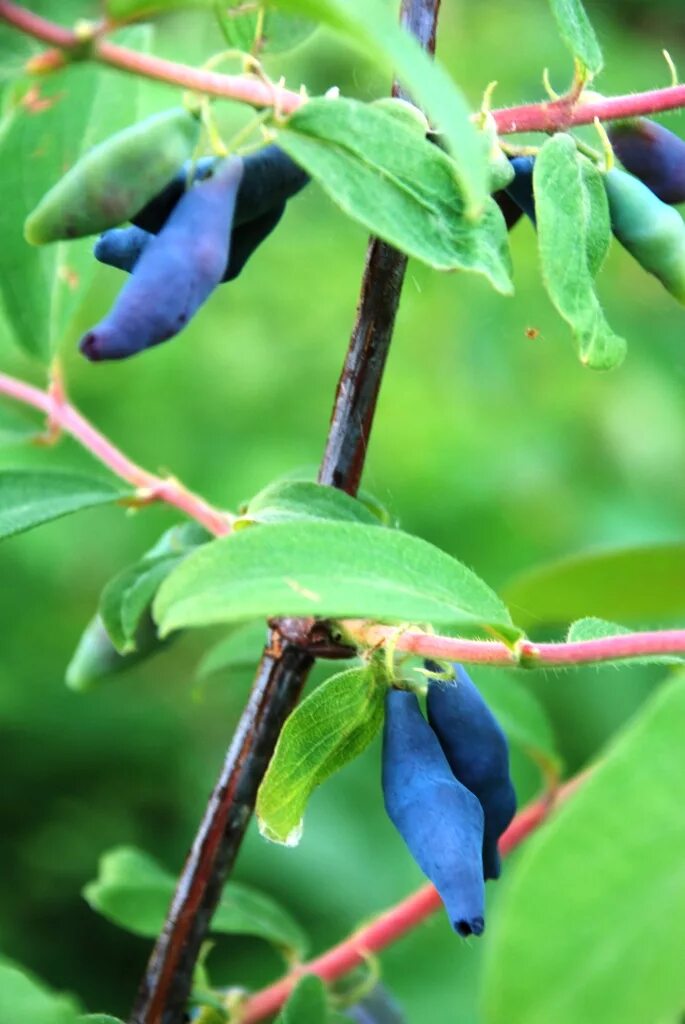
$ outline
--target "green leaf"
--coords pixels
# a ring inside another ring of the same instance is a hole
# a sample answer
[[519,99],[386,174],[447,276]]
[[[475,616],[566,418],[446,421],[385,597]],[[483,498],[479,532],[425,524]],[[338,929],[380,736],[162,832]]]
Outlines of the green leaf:
[[526,845],[503,892],[491,936],[482,987],[485,1024],[573,1024],[590,1019],[607,1024],[642,1024],[675,1014],[685,1003],[685,974],[682,970],[682,923],[685,916],[685,817],[682,812],[682,780],[685,774],[685,677],[662,689],[607,753],[578,790]]
[[457,180],[454,160],[397,116],[377,105],[366,105],[353,99],[312,99],[290,117],[285,127],[278,131],[278,144],[316,179],[341,209],[390,244],[438,269],[461,269],[484,274],[497,289],[508,294],[512,291],[506,225],[494,200],[487,198],[482,219],[475,223],[466,219],[464,197]]
[[329,1014],[326,988],[322,980],[316,975],[310,974],[302,977],[299,981],[276,1019],[275,1024],[328,1024]]
[[220,641],[205,654],[200,663],[197,673],[198,679],[203,679],[212,674],[256,665],[264,648],[267,636],[266,626],[263,620],[256,620],[239,627]]
[[[316,26],[308,19],[294,17],[273,11],[255,10],[253,5],[247,8],[242,0],[233,0],[229,4],[217,2],[214,9],[228,47],[262,56],[266,54],[284,53],[300,45],[316,31]],[[258,31],[261,22],[261,32]]]
[[571,136],[558,133],[545,143],[536,159],[533,175],[539,252],[543,280],[551,301],[570,326],[577,341],[581,363],[595,369],[610,369],[619,365],[625,356],[625,341],[614,333],[608,325],[594,289],[592,268],[597,267],[602,251],[601,238],[593,218],[598,209],[598,194],[591,175],[581,157]]
[[311,482],[292,480],[279,480],[265,488],[249,501],[243,515],[243,520],[268,523],[301,519],[322,519],[348,521],[379,525],[378,519],[364,503],[337,489]]
[[543,771],[558,775],[562,766],[553,731],[548,717],[542,705],[515,673],[499,669],[485,669],[479,667],[474,678],[483,697],[505,732],[511,745],[517,746],[524,754],[538,765]]
[[105,504],[112,504],[132,494],[131,490],[126,490],[101,478],[68,472],[27,470],[0,470],[0,538],[9,536],[84,509]]
[[452,157],[465,199],[467,217],[474,218],[483,212],[488,186],[487,159],[482,138],[470,120],[470,110],[465,98],[445,70],[428,56],[413,37],[399,27],[392,13],[377,0],[272,0],[272,6],[317,20],[338,32],[360,48],[379,67],[395,73],[411,96],[441,133]]
[[142,621],[150,609],[153,600],[161,583],[179,563],[180,558],[172,556],[167,556],[152,560],[144,560],[123,570],[106,585],[100,598],[99,613],[109,636],[119,654],[127,654],[137,649],[137,633]]
[[593,76],[597,75],[603,68],[603,56],[594,31],[580,0],[550,0],[551,9],[557,24],[560,36],[576,60]]
[[602,174],[594,163],[580,156],[580,165],[584,199],[586,210],[585,222],[587,227],[586,236],[586,256],[589,270],[593,279],[597,276],[607,256],[612,237],[609,204]]
[[187,9],[214,9],[218,0],[105,0],[104,6],[107,13],[111,18],[120,21],[127,21],[152,16],[156,16],[175,11]]
[[[629,634],[634,630],[621,625],[594,617],[586,617],[571,624],[567,636],[567,642],[579,642]],[[638,664],[655,664],[678,665],[684,663],[685,657],[651,654],[628,658],[624,658],[602,663],[621,665],[629,663]]]
[[[109,920],[135,934],[150,938],[156,937],[161,929],[175,889],[175,878],[148,855],[134,848],[118,847],[103,855],[100,860],[98,878],[84,888],[83,895],[90,906]],[[225,888],[211,925],[211,930],[216,933],[250,935],[264,939],[301,957],[306,951],[307,941],[297,923],[277,903],[258,891],[239,883],[231,882]]]
[[258,793],[256,809],[260,831],[267,839],[291,846],[297,845],[302,833],[302,822],[307,802],[314,789],[364,750],[374,738],[382,724],[385,686],[373,665],[362,668],[353,668],[333,676],[320,686],[298,706],[286,721]]
[[398,531],[359,524],[311,520],[263,525],[241,530],[203,546],[178,567],[161,586],[152,611],[164,635],[179,627],[243,621],[261,616],[311,615],[335,618],[362,617],[391,622],[428,622],[485,628],[514,639],[518,635],[502,602],[471,570],[423,540]]
[[[13,200],[0,204],[0,291],[7,324],[16,343],[28,353],[47,363],[61,340],[94,275],[97,263],[92,258],[92,241],[82,240],[38,248],[27,245],[23,235],[24,220],[39,200],[81,154],[108,135],[137,119],[142,80],[88,64],[77,64],[40,80],[40,96],[17,104],[0,131],[0,161],[3,167],[3,192]],[[150,27],[140,26],[123,32],[121,41],[142,50],[148,48],[152,37]]]
[[0,962],[0,1021],[15,1024],[76,1024],[77,1005],[70,997],[53,993],[41,982],[10,961],[3,959]]
[[0,404],[0,446],[7,446],[24,443],[34,440],[43,432],[39,420],[26,415],[23,410],[18,410],[11,406]]
[[579,618],[590,617],[637,624],[671,622],[685,614],[685,544],[663,544],[636,547],[596,550],[558,560],[528,571],[512,580],[505,588],[504,597],[524,629],[550,624],[567,623]]
[[209,538],[207,531],[197,525],[189,523],[174,527],[164,533],[152,550],[146,553],[140,561],[124,569],[107,584],[100,598],[99,613],[112,642],[119,654],[127,654],[142,648],[150,649],[150,634],[155,632],[151,616],[152,603],[161,583],[188,554]]

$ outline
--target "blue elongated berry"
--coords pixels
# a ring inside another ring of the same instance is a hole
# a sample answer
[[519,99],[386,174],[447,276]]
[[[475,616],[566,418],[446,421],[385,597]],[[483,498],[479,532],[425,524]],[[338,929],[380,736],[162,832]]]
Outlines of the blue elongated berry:
[[663,202],[670,204],[685,203],[685,140],[658,123],[644,118],[636,118],[628,121],[619,122],[608,127],[608,134],[614,150],[626,170],[638,178]]
[[[310,181],[309,177],[285,152],[275,145],[269,145],[244,158],[244,173],[238,193],[233,224],[237,227],[260,218],[275,208],[279,208],[302,189]],[[211,174],[216,161],[214,157],[203,157],[194,164],[187,163],[182,166],[172,181],[153,199],[131,218],[132,223],[152,233],[158,233],[187,188],[189,173],[193,172],[193,181],[203,180]]]
[[82,353],[94,361],[124,358],[162,342],[179,333],[221,280],[228,262],[231,229],[237,191],[242,175],[242,159],[232,158],[219,165],[213,176],[189,189],[177,204],[160,233],[147,244],[109,314],[83,337],[80,346]]
[[386,810],[420,868],[436,887],[455,931],[462,936],[481,934],[484,928],[484,885],[482,865],[483,828],[483,810],[477,798],[455,778],[435,734],[421,713],[416,696],[406,691],[390,690],[387,695],[383,743],[382,785]]
[[448,682],[430,678],[427,699],[428,719],[454,775],[479,800],[484,812],[483,859],[483,871],[485,879],[499,877],[501,865],[497,847],[498,839],[513,818],[516,808],[516,797],[509,773],[509,757],[507,740],[497,721],[485,702],[476,686],[462,667],[455,664],[456,680]]
[[511,182],[505,187],[504,191],[529,218],[535,225],[536,219],[533,186],[533,178],[534,158],[527,156],[512,157],[511,162],[515,175]]
[[[136,265],[143,251],[156,236],[132,224],[132,227],[112,229],[102,234],[95,244],[93,252],[96,259],[103,263],[131,273]],[[228,262],[222,277],[222,282],[234,280],[240,273],[256,249],[274,229],[280,220],[285,210],[285,203],[255,220],[234,228],[231,235]]]

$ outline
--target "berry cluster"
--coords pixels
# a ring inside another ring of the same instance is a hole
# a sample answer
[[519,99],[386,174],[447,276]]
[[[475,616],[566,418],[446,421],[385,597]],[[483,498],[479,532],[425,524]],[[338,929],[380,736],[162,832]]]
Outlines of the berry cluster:
[[[612,167],[604,176],[613,235],[647,272],[652,273],[677,300],[685,304],[685,221],[671,206],[685,201],[685,141],[659,124],[641,118],[622,122],[610,128],[608,134],[615,152],[629,173]],[[507,197],[535,223],[536,219],[534,191],[534,157],[522,156],[511,159],[515,175],[505,189]]]
[[130,227],[106,230],[93,249],[96,259],[131,273],[131,278],[124,286],[108,316],[81,339],[81,351],[91,360],[123,358],[164,341],[178,333],[220,282],[235,280],[252,254],[281,220],[287,200],[308,183],[307,175],[278,147],[271,145],[244,159],[235,157],[217,161],[210,157],[182,167],[164,189],[132,217]]
[[[454,931],[463,936],[482,934],[485,925],[484,881],[499,877],[501,863],[496,843],[515,814],[516,797],[509,773],[508,745],[504,734],[468,674],[459,666],[455,666],[455,680],[447,682],[440,676],[429,677],[426,721],[414,692],[392,689],[387,694],[383,749],[382,781],[386,810],[422,871],[434,884],[444,904]],[[439,671],[437,666],[428,665],[429,670]]]
[[[93,251],[98,260],[132,274],[107,316],[81,339],[80,350],[92,361],[121,359],[161,343],[179,333],[220,282],[235,280],[252,254],[277,225],[284,213],[286,202],[307,184],[309,177],[278,147],[272,144],[245,158],[202,158],[194,162],[189,159],[198,142],[200,127],[197,119],[190,111],[180,108],[157,115],[116,134],[87,152],[43,198],[25,222],[25,236],[33,245],[91,235],[104,230]],[[130,220],[130,227],[117,226]]]

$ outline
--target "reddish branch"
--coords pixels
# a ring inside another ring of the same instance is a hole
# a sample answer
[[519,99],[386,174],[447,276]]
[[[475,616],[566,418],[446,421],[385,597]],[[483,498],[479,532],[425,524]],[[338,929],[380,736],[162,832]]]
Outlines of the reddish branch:
[[179,509],[202,525],[215,536],[221,536],[230,532],[232,522],[234,517],[213,507],[202,498],[189,491],[175,479],[159,477],[140,467],[126,456],[91,424],[80,412],[67,402],[59,389],[43,391],[8,375],[0,373],[0,394],[38,409],[46,414],[50,431],[64,431],[73,437],[97,459],[119,477],[134,486],[138,492],[137,497],[142,502],[163,501]]
[[[254,1024],[275,1013],[283,1005],[300,976],[305,973],[314,973],[326,981],[332,982],[365,962],[370,954],[376,953],[399,939],[441,908],[442,904],[434,886],[427,884],[333,948],[249,998],[240,1017],[240,1024]],[[553,798],[545,797],[528,806],[516,816],[500,841],[500,851],[504,856],[513,850],[544,821],[552,809],[573,792],[581,780],[573,779],[559,790]]]
[[[256,78],[218,73],[194,68],[122,47],[95,36],[87,49],[81,36],[39,16],[8,0],[0,0],[0,20],[13,26],[23,33],[57,48],[64,53],[87,57],[114,68],[208,95],[244,102],[256,107],[278,106],[285,113],[293,112],[305,101],[302,94],[279,87],[272,87]],[[685,107],[685,85],[674,85],[664,88],[620,96],[578,102],[564,98],[492,111],[499,134],[504,135],[525,132],[552,132],[593,123],[595,119],[605,121],[658,113]],[[59,67],[63,62],[62,53],[50,52],[38,56],[29,63],[29,70],[45,71]]]
[[[362,620],[345,620],[342,624],[346,637],[362,648],[390,644],[396,651],[466,663],[508,667],[555,668],[648,656],[685,656],[685,630],[666,630],[629,633],[583,641],[535,644],[525,639],[512,648],[501,642],[463,639],[378,624]],[[335,486],[345,484],[353,493],[358,482],[362,454],[366,449],[378,379],[395,317],[387,305],[389,294],[381,287],[376,295],[380,302],[373,317],[362,300],[351,347],[359,362],[347,360],[343,374],[353,373],[345,404],[339,405],[344,389],[339,387],[331,435],[322,466],[322,477]],[[106,438],[72,405],[53,390],[44,391],[0,372],[0,394],[45,412],[50,428],[64,430],[120,478],[136,487],[141,501],[161,500],[183,511],[217,537],[229,534],[234,516],[216,509],[173,478],[161,478],[137,465]],[[401,279],[389,258],[389,248],[374,240],[370,248],[370,260],[382,259],[384,270],[396,284]],[[369,375],[375,383],[369,391],[356,366],[372,366],[375,372]],[[312,644],[312,650],[321,644],[317,638]],[[352,415],[363,409],[366,416]]]
[[[502,642],[464,639],[379,624],[363,620],[345,620],[341,624],[346,638],[359,648],[371,648],[386,644],[401,652],[465,663],[516,668],[558,668],[651,656],[685,656],[685,630],[642,631],[582,641],[537,644],[524,639],[512,648]],[[389,247],[373,240],[368,255],[383,286],[376,291],[377,304],[373,313],[363,300],[341,381],[350,373],[346,391],[339,385],[333,424],[321,471],[323,479],[335,486],[345,485],[353,493],[359,478],[362,454],[366,449],[379,373],[384,363],[395,312],[389,303],[392,292],[386,290],[388,279],[398,284],[400,263],[392,264]],[[205,527],[211,533],[218,537],[230,533],[234,515],[217,509],[173,479],[156,476],[133,462],[99,431],[55,389],[43,390],[0,372],[0,394],[45,412],[50,429],[66,431],[113,473],[137,489],[140,502],[159,500],[174,506]],[[307,648],[310,655],[325,649],[325,636],[311,624],[299,638],[283,631],[283,637]],[[372,384],[357,371],[363,365]],[[349,358],[353,350],[357,361]]]
[[346,638],[358,645],[372,647],[388,644],[395,650],[418,655],[467,663],[506,667],[539,668],[558,668],[652,656],[685,656],[685,630],[679,629],[628,633],[587,640],[536,644],[528,640],[521,640],[513,648],[496,641],[479,641],[436,635],[418,630],[402,630],[397,627],[383,626],[360,620],[345,620],[342,625]]

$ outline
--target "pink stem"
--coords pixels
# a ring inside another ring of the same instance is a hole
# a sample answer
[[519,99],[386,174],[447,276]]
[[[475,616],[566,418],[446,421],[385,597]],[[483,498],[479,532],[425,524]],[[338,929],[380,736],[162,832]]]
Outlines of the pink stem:
[[685,106],[685,85],[677,85],[644,92],[606,98],[587,103],[573,103],[563,98],[557,101],[526,105],[492,111],[499,134],[510,134],[520,132],[555,132],[574,126],[590,124],[596,120],[607,121],[657,113],[679,108]]
[[685,656],[685,630],[679,629],[628,633],[583,641],[536,644],[524,639],[513,648],[497,641],[475,641],[436,635],[416,630],[399,631],[396,627],[380,626],[361,620],[346,620],[341,623],[346,635],[357,644],[371,647],[389,644],[397,650],[424,656],[475,664],[531,668],[562,667],[656,655],[671,656]]
[[[241,101],[256,107],[275,107],[285,114],[293,113],[304,101],[304,97],[285,88],[242,76],[225,74],[191,67],[147,54],[139,53],[103,40],[95,46],[94,55],[99,62],[119,69],[201,93]],[[2,5],[0,1],[0,16],[2,13]]]
[[142,500],[160,500],[172,505],[197,521],[215,536],[223,536],[231,531],[232,516],[216,509],[173,479],[159,477],[145,470],[127,457],[117,448],[71,405],[53,393],[41,390],[6,374],[0,373],[0,394],[42,410],[48,417],[50,426],[60,428],[72,436],[97,459],[109,468],[112,472],[138,489]]
[[[293,113],[304,101],[304,97],[299,93],[242,76],[228,75],[194,68],[150,55],[136,52],[94,37],[88,56],[110,66],[201,93],[245,102],[256,107],[276,106],[285,113]],[[498,131],[502,135],[524,132],[552,132],[591,123],[597,118],[602,121],[652,114],[685,107],[685,85],[677,85],[654,90],[585,102],[563,97],[559,100],[524,105],[492,111]],[[9,0],[0,0],[0,21],[5,21],[26,34],[65,51],[83,49],[84,43],[76,34],[31,12]],[[44,55],[33,59],[35,70],[46,69],[57,62],[54,56]]]
[[[377,952],[391,944],[415,928],[442,906],[438,893],[431,884],[427,884],[379,916],[374,921],[319,957],[300,967],[273,984],[259,991],[247,1000],[240,1017],[240,1024],[254,1024],[275,1013],[286,1001],[299,977],[306,973],[314,973],[326,981],[332,982],[365,962],[369,955]],[[528,806],[515,817],[500,840],[499,846],[502,856],[510,853],[543,822],[553,808],[573,792],[580,780],[575,777],[558,790],[554,795],[546,796]]]

